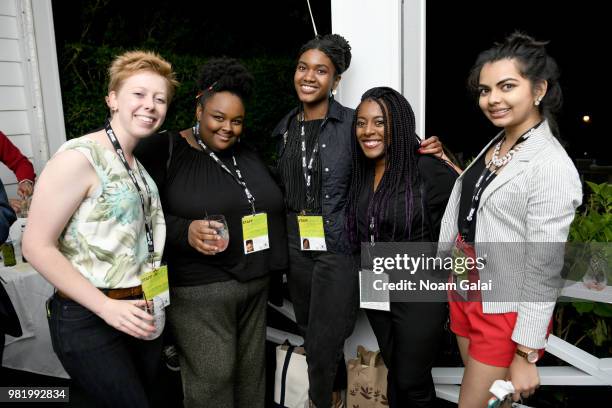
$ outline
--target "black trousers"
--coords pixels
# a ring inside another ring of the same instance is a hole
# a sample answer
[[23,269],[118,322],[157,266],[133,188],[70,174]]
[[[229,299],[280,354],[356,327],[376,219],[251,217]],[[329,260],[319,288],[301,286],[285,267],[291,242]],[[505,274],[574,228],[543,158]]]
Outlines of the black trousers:
[[388,389],[389,407],[394,408],[404,408],[413,407],[423,408],[436,406],[436,396],[431,371],[441,340],[444,335],[444,326],[447,316],[446,303],[417,303],[395,302],[391,304],[390,312],[367,310],[366,313],[377,339],[385,363],[389,370],[388,375]]
[[288,277],[288,285],[296,316],[297,323],[305,339],[310,385],[309,396],[317,407],[330,407],[332,391],[346,388],[346,368],[343,350],[345,340],[353,332],[358,306],[358,285],[357,264],[358,258],[351,255],[330,253],[325,251],[301,251],[296,214],[289,214],[287,220],[290,267]]
[[51,314],[48,320],[53,348],[71,379],[91,395],[97,406],[117,408],[123,407],[144,408],[151,406],[150,401],[160,359],[162,342],[161,337],[151,341],[137,339],[113,328],[92,312],[74,301],[64,299],[54,295],[49,304]]

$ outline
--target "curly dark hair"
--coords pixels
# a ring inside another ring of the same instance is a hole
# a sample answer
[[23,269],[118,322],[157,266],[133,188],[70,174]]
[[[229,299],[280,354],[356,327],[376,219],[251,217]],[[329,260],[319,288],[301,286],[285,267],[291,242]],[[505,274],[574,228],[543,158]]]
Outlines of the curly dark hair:
[[197,96],[198,103],[203,105],[207,99],[215,93],[225,91],[229,92],[236,95],[244,101],[248,100],[251,96],[254,83],[254,78],[250,72],[237,60],[232,58],[222,57],[208,60],[202,67],[197,82]]
[[322,51],[333,62],[335,69],[335,75],[340,75],[349,68],[352,56],[351,51],[351,47],[345,38],[338,34],[328,34],[324,35],[318,35],[303,45],[300,49],[298,54],[298,58],[304,53],[312,49],[316,49]]
[[522,76],[530,81],[534,85],[547,81],[547,91],[539,105],[542,116],[548,120],[553,134],[558,135],[559,131],[554,116],[561,109],[563,100],[561,87],[559,82],[560,72],[556,61],[548,55],[546,48],[548,42],[538,41],[526,34],[517,31],[508,36],[503,43],[495,43],[491,48],[480,53],[470,72],[467,82],[469,90],[477,98],[480,73],[485,64],[506,59],[515,59],[518,63],[518,67]]

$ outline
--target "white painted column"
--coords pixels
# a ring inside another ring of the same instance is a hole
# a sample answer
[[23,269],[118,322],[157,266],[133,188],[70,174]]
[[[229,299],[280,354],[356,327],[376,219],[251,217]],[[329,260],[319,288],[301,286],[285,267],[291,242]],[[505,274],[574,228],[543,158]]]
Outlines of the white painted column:
[[403,51],[402,72],[403,76],[402,87],[402,93],[408,99],[415,113],[417,134],[423,139],[425,136],[425,112],[426,94],[425,90],[426,80],[426,4],[425,0],[405,0],[403,9],[402,43]]
[[66,135],[58,65],[51,0],[33,0],[32,9],[37,49],[37,54],[44,112],[45,133],[48,156],[40,157],[45,161],[56,152],[59,147],[66,141]]
[[349,107],[356,107],[364,91],[374,86],[389,86],[401,92],[412,105],[416,117],[417,133],[422,137],[424,133],[425,112],[425,0],[332,0],[332,31],[342,35],[348,40],[352,47],[353,60],[349,69],[343,76],[337,97],[340,102]]

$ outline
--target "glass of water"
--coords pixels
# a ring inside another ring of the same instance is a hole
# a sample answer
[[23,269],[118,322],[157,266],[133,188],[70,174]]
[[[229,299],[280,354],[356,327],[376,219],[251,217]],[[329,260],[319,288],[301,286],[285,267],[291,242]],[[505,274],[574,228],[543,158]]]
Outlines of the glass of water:
[[214,245],[218,248],[218,252],[223,252],[227,247],[229,243],[229,232],[226,220],[224,215],[209,215],[204,219],[210,221],[210,227],[216,230],[218,235],[221,239],[214,241],[207,241],[208,244]]

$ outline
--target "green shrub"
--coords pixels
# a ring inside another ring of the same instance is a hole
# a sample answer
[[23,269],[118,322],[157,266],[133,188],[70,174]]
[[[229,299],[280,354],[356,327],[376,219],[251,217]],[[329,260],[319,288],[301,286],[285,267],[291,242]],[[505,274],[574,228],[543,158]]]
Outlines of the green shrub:
[[[591,190],[588,201],[583,210],[578,212],[570,228],[568,241],[573,242],[569,250],[578,252],[580,256],[568,256],[572,261],[569,273],[579,280],[586,273],[599,273],[608,274],[607,279],[608,285],[612,280],[609,269],[612,256],[609,243],[612,239],[612,184],[605,183],[599,184],[585,182]],[[607,303],[600,303],[581,301],[569,303],[561,303],[557,305],[555,317],[557,324],[555,331],[556,335],[574,344],[590,351],[599,357],[612,356],[612,305]],[[598,258],[598,264],[593,262],[594,258]]]
[[[106,70],[114,57],[127,50],[105,46],[90,46],[79,43],[65,44],[60,57],[60,77],[67,138],[77,137],[102,126],[108,112],[104,99],[107,92],[107,78]],[[272,57],[270,58],[249,58],[242,61],[255,77],[255,91],[253,99],[247,102],[247,114],[243,139],[248,141],[258,148],[264,158],[270,163],[274,158],[274,143],[269,136],[276,124],[296,103],[293,88],[293,80],[294,62],[293,58]],[[180,130],[193,125],[195,116],[195,82],[201,66],[205,63],[206,58],[169,53],[149,47],[173,63],[180,84],[162,129]]]

